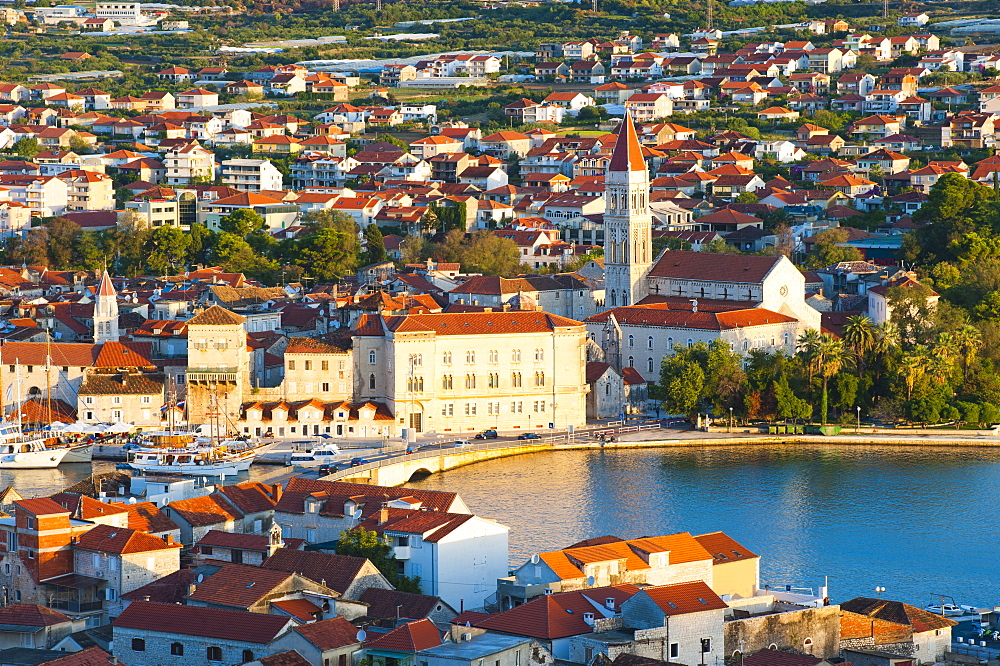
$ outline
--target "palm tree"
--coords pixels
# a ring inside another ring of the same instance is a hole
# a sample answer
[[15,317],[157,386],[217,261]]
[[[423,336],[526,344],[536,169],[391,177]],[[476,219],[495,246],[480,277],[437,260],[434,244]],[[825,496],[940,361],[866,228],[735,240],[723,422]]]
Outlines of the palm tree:
[[843,340],[828,334],[824,334],[820,338],[816,353],[818,371],[822,378],[822,392],[820,412],[821,423],[826,423],[828,419],[828,379],[837,373],[850,359],[850,354],[844,344]]
[[863,315],[857,315],[847,318],[843,331],[843,341],[853,349],[860,370],[864,369],[864,359],[868,352],[872,350],[876,341],[876,329],[871,319]]
[[814,363],[817,359],[817,350],[822,337],[819,331],[815,329],[807,329],[798,339],[798,352],[802,359],[807,363],[809,378],[809,384],[811,387],[814,374]]
[[912,352],[905,354],[900,361],[899,368],[902,374],[904,382],[907,388],[907,402],[911,399],[913,390],[916,384],[926,371],[929,357],[925,347],[919,347]]
[[877,363],[875,367],[875,383],[878,384],[885,364],[885,357],[895,349],[899,347],[899,341],[900,339],[899,330],[896,324],[890,321],[887,321],[875,327],[875,338],[873,342],[872,351],[876,359]]
[[961,356],[961,361],[963,373],[963,379],[967,381],[970,367],[974,361],[977,353],[983,344],[982,337],[980,331],[974,326],[967,324],[957,330],[954,335],[955,342]]

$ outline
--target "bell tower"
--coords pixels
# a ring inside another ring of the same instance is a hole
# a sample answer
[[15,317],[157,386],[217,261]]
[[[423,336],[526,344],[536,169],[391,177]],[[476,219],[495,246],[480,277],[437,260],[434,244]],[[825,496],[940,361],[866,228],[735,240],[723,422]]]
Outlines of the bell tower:
[[649,201],[649,177],[634,124],[630,115],[627,111],[618,131],[618,135],[605,178],[605,192],[606,208],[604,218],[604,230],[606,307],[617,307],[636,304],[648,294],[646,275],[652,265],[652,219],[648,209]]
[[93,317],[94,343],[101,344],[111,341],[119,341],[120,333],[118,319],[119,314],[117,300],[117,294],[113,286],[109,273],[105,269],[97,290]]

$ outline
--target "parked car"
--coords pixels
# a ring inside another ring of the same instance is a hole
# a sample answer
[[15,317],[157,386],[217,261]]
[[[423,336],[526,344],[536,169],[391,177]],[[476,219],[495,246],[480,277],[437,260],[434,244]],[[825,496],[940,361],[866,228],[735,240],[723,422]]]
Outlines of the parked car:
[[456,440],[453,445],[455,448],[462,447],[471,446],[472,442],[469,440]]
[[498,435],[495,429],[487,429],[480,433],[475,436],[475,439],[479,440],[492,439],[497,439]]
[[541,436],[536,433],[529,432],[523,433],[518,435],[517,439],[522,440],[541,439]]
[[370,463],[367,459],[360,457],[356,457],[351,459],[350,464],[351,467],[355,467],[368,464]]
[[319,466],[318,471],[319,476],[323,476],[335,473],[339,471],[338,465],[325,463]]

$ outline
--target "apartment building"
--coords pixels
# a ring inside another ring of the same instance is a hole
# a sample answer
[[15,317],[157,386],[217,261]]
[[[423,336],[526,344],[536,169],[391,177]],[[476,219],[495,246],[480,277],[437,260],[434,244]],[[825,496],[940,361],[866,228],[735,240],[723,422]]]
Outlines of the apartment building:
[[246,192],[258,192],[266,190],[275,191],[283,191],[282,173],[267,159],[231,159],[221,162],[221,176],[223,185]]

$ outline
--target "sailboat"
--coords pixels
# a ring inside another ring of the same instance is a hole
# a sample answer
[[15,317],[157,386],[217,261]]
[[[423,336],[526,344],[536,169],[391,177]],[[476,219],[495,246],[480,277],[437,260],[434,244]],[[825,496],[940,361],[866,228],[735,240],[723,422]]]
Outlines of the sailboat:
[[[128,466],[137,471],[148,473],[177,473],[198,476],[232,476],[248,470],[262,448],[251,446],[249,442],[241,439],[223,439],[216,435],[205,438],[190,432],[175,433],[171,425],[169,432],[144,432],[136,442],[138,447],[129,452]],[[216,422],[213,429],[215,433],[221,432],[221,424]],[[213,397],[217,407],[213,415],[218,417],[217,398]]]

